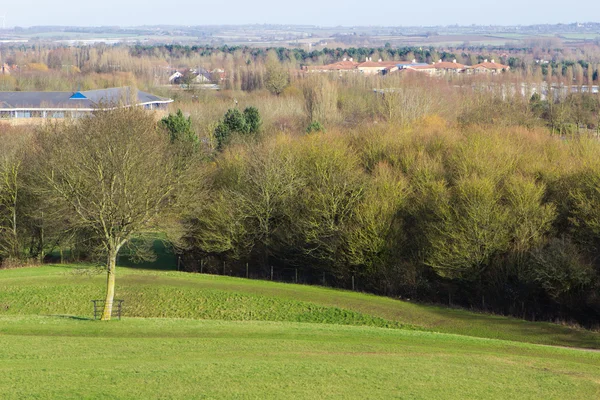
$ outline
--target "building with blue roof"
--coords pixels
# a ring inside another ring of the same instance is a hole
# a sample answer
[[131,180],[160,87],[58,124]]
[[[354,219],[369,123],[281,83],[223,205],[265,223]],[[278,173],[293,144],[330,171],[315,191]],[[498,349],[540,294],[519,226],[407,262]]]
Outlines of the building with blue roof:
[[149,110],[166,110],[172,99],[157,96],[129,87],[70,92],[0,92],[0,120],[42,118],[77,118],[91,113],[99,109],[107,109],[121,107],[139,106]]

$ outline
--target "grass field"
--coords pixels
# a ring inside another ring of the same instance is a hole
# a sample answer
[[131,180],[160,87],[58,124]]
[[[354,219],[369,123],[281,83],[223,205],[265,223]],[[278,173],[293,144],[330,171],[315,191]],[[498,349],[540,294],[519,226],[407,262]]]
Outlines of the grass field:
[[[117,272],[117,297],[125,300],[125,315],[131,317],[194,318],[230,320],[256,320],[302,322],[318,322],[385,327],[401,327],[472,336],[553,345],[594,348],[600,349],[600,334],[547,323],[534,323],[512,318],[468,312],[464,310],[422,305],[383,297],[320,287],[278,283],[219,276],[120,267]],[[72,315],[91,317],[92,312],[91,299],[103,299],[105,276],[88,274],[89,269],[66,266],[45,266],[33,268],[0,271],[0,315]]]
[[102,323],[64,318],[36,317],[1,317],[0,322],[0,391],[3,399],[18,398],[201,398],[284,399],[329,398],[384,399],[396,398],[419,399],[556,399],[597,398],[600,394],[600,357],[597,353],[560,349],[435,333],[365,327],[349,327],[321,324],[181,320],[165,319],[131,319]]
[[528,398],[535,399],[598,398],[600,394],[600,352],[561,348],[519,342],[600,348],[600,334],[551,324],[536,323],[445,308],[419,305],[392,299],[331,289],[216,276],[119,267],[116,297],[126,299],[126,317],[121,321],[101,322],[91,320],[91,299],[103,297],[104,276],[89,274],[90,269],[65,266],[48,266],[0,271],[0,398],[77,398],[250,398],[330,398],[485,399]]

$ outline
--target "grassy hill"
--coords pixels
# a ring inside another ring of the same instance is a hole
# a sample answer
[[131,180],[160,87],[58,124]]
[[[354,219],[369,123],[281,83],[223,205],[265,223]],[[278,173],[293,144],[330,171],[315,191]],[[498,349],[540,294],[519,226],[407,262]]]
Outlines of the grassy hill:
[[[328,323],[426,330],[485,338],[492,338],[542,344],[600,349],[600,333],[547,323],[536,323],[505,317],[475,313],[462,310],[416,304],[379,296],[314,286],[297,285],[210,275],[181,273],[173,271],[155,271],[120,267],[117,273],[117,297],[125,300],[125,316],[138,317],[279,321]],[[45,266],[34,268],[0,271],[0,315],[74,315],[85,317],[92,317],[91,299],[103,299],[105,281],[104,274],[90,275],[90,268],[67,266]]]
[[600,348],[600,334],[551,324],[531,322],[422,305],[347,291],[216,276],[124,268],[117,269],[117,297],[126,300],[125,319],[108,323],[91,320],[91,299],[102,298],[105,276],[90,274],[91,269],[66,266],[48,266],[0,271],[0,389],[3,398],[258,398],[409,398],[413,399],[526,398],[537,399],[596,398],[600,397],[600,352],[535,345],[531,343]]

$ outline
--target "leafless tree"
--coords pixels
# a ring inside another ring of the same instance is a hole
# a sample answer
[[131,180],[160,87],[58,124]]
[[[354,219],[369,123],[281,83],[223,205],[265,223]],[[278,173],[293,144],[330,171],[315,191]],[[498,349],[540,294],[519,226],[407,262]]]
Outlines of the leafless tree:
[[183,168],[174,155],[166,134],[157,129],[154,116],[136,108],[121,108],[107,111],[101,111],[70,124],[48,126],[37,134],[40,187],[47,199],[52,202],[54,212],[67,219],[67,225],[72,229],[86,232],[90,241],[98,243],[107,258],[107,283],[106,300],[102,320],[110,320],[115,290],[116,257],[120,249],[136,235],[156,224],[161,216],[174,206],[178,186],[182,181]]

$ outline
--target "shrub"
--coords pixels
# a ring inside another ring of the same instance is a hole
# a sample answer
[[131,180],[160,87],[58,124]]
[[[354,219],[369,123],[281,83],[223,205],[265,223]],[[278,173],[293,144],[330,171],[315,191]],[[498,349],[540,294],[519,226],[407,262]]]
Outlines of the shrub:
[[161,120],[160,124],[169,132],[171,143],[180,142],[184,142],[194,144],[198,144],[198,138],[192,129],[191,117],[185,118],[181,110],[178,110],[175,115],[171,114]]
[[321,123],[317,121],[312,121],[306,129],[306,133],[309,134],[315,132],[319,132],[323,133],[325,132],[325,128],[324,127]]
[[254,107],[247,107],[242,113],[236,108],[229,109],[226,113],[223,120],[217,126],[214,132],[214,136],[217,141],[217,148],[220,149],[229,141],[231,134],[236,133],[245,135],[250,134],[256,134],[260,129],[262,122],[258,109]]
[[258,110],[256,107],[249,107],[244,110],[243,115],[248,133],[258,133],[262,124],[262,120]]

